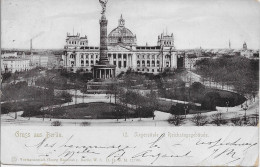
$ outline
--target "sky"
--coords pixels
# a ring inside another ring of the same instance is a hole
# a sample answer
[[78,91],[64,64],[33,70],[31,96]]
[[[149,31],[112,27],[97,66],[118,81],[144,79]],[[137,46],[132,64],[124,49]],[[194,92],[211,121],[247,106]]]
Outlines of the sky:
[[[229,39],[231,43],[231,48],[240,49],[245,41],[249,49],[260,49],[260,2],[256,0],[108,0],[106,11],[106,17],[108,20],[108,33],[118,26],[118,20],[122,14],[124,19],[126,28],[130,29],[137,37],[137,45],[156,45],[158,36],[162,33],[174,34],[176,49],[192,49],[201,47],[206,49],[215,48],[228,48]],[[87,35],[90,46],[99,46],[99,20],[101,16],[101,6],[98,0],[1,0],[1,48],[20,48],[29,49],[30,45],[30,39],[33,38],[33,48],[38,49],[59,49],[64,48],[67,32],[76,34]]]

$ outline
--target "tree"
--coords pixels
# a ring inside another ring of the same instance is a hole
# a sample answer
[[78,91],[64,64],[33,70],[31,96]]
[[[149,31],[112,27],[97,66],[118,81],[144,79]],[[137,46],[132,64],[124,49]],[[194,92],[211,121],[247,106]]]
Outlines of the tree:
[[[189,108],[190,110],[191,106],[192,105],[186,104],[177,103],[176,105],[172,105],[169,111],[171,114],[176,115],[184,115],[189,113]],[[188,105],[190,107],[186,108],[184,108]]]
[[153,117],[153,121],[155,116],[154,113],[154,112],[158,107],[159,103],[157,97],[157,93],[152,89],[151,89],[149,94],[147,95],[148,97],[148,102],[149,106],[152,111],[153,115],[152,113]]
[[216,110],[216,106],[218,101],[220,98],[220,97],[219,93],[215,92],[210,92],[206,94],[203,99],[201,105],[201,109],[211,110],[213,110],[211,111]]
[[197,113],[199,114],[195,114],[191,119],[191,121],[195,123],[197,127],[198,126],[204,126],[207,122],[207,116],[203,115],[200,114],[202,113]]
[[217,125],[218,126],[226,124],[227,122],[221,112],[211,115],[212,123]]
[[167,121],[168,121],[169,124],[172,124],[176,126],[181,126],[179,125],[183,124],[184,120],[185,120],[183,116],[179,115],[173,115],[169,117]]

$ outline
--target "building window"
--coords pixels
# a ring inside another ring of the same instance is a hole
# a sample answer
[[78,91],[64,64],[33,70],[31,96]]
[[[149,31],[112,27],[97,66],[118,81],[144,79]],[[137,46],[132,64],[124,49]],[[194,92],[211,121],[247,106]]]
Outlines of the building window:
[[137,67],[140,67],[140,61],[138,59],[137,63]]
[[155,67],[155,61],[152,61],[152,67]]
[[143,55],[143,60],[145,57],[145,55]]
[[83,60],[83,56],[84,56],[82,53],[81,57]]
[[96,55],[96,58],[98,58],[98,55]]
[[152,55],[153,60],[155,57],[155,55]]
[[126,59],[126,55],[124,53],[123,58]]
[[89,63],[89,61],[87,59],[86,62],[87,66]]
[[113,54],[113,58],[116,59],[116,54]]
[[86,56],[86,59],[88,59],[88,53]]
[[91,55],[92,60],[93,59],[93,55]]
[[142,66],[145,66],[145,61],[143,59],[142,64]]
[[154,72],[154,69],[152,69],[152,72]]
[[147,66],[150,67],[150,61],[148,59],[147,63]]
[[91,65],[93,65],[93,60],[91,60]]
[[157,67],[161,66],[160,65],[160,61],[157,61]]
[[150,59],[150,55],[147,55],[147,58]]
[[138,59],[140,58],[140,55],[137,55]]

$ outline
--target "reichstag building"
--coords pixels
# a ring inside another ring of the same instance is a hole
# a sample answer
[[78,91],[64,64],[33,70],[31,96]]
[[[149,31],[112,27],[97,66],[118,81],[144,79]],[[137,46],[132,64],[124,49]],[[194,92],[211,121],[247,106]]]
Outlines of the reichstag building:
[[[116,74],[119,74],[120,72],[129,70],[146,73],[152,73],[156,74],[162,72],[167,69],[173,69],[182,68],[184,65],[184,54],[177,52],[174,45],[174,37],[172,33],[171,35],[162,33],[162,34],[158,36],[157,46],[138,46],[136,36],[129,29],[125,27],[125,21],[121,15],[116,28],[111,31],[107,37],[108,48],[108,52],[107,56],[111,65],[116,65]],[[99,47],[93,46],[89,46],[87,36],[81,37],[80,34],[72,35],[67,33],[66,43],[63,58],[64,67],[68,70],[74,72],[78,70],[88,72],[93,72],[93,66],[98,64],[99,58]]]

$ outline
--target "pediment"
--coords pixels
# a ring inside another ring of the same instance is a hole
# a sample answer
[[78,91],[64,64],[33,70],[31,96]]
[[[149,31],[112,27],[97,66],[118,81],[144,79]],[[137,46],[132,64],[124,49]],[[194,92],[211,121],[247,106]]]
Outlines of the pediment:
[[126,52],[132,51],[132,49],[128,48],[125,46],[116,45],[114,46],[108,46],[108,51],[113,51]]

